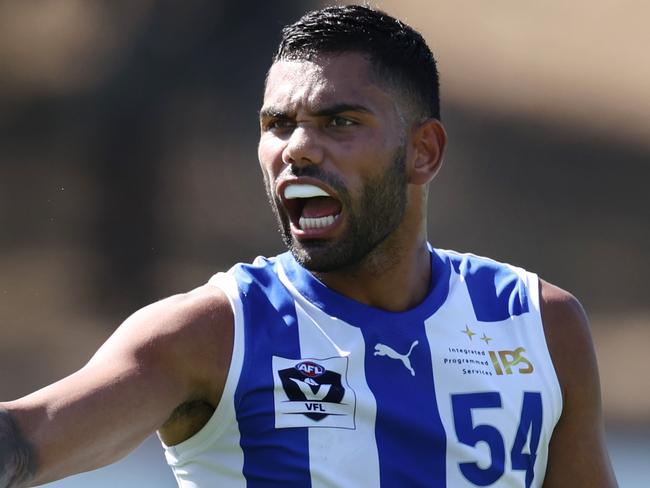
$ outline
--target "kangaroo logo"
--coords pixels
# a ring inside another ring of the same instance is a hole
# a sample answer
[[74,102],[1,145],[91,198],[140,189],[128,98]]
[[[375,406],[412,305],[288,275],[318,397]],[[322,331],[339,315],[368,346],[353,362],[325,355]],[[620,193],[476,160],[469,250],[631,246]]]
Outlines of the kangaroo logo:
[[415,372],[411,365],[409,357],[411,354],[415,346],[419,344],[419,340],[415,340],[412,344],[407,354],[403,355],[397,352],[389,346],[379,343],[376,344],[374,354],[376,356],[387,356],[392,359],[397,359],[401,361],[404,365],[411,373],[412,376],[415,376]]

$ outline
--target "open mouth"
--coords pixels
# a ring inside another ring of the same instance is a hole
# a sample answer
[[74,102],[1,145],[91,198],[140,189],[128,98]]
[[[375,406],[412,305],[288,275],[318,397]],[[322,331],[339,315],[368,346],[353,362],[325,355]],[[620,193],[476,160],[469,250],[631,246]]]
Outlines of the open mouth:
[[306,234],[312,234],[332,228],[340,216],[342,210],[342,206],[340,201],[321,188],[315,185],[302,183],[290,183],[284,187],[282,194],[284,206],[287,210],[293,227],[298,231],[302,231]]

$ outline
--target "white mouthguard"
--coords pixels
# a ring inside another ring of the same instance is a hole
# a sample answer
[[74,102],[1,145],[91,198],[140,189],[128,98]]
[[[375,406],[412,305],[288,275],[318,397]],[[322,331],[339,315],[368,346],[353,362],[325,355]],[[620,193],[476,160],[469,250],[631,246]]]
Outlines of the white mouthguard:
[[284,196],[287,200],[291,199],[302,198],[310,198],[322,196],[328,197],[330,195],[322,189],[314,185],[306,184],[291,184],[286,187],[284,191]]

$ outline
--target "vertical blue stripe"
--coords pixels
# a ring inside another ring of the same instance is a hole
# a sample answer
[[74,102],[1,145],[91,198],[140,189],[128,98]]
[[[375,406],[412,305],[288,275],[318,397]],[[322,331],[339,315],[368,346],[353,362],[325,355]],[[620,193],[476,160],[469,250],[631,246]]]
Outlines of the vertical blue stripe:
[[275,420],[273,390],[268,386],[273,384],[272,355],[288,358],[300,358],[298,330],[293,300],[276,280],[269,279],[270,267],[262,268],[248,267],[234,271],[244,295],[245,351],[242,373],[235,395],[237,419],[241,436],[240,443],[244,456],[243,472],[248,488],[287,487],[311,487],[309,463],[308,432],[306,428],[293,428],[275,429]]
[[[366,345],[366,380],[376,399],[377,409],[375,430],[380,464],[381,487],[446,487],[446,437],[436,400],[430,352],[423,323],[402,323],[376,327],[363,327],[362,331]],[[387,345],[401,354],[406,354],[414,340],[418,341],[409,358],[416,375],[412,376],[400,360],[374,354],[376,343]],[[417,429],[405,431],[404,425],[416,425]]]

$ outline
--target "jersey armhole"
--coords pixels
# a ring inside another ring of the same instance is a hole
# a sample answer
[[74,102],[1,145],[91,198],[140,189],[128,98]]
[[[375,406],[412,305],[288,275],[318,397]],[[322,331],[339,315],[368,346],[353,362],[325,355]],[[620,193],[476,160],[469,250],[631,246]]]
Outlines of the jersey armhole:
[[552,376],[553,388],[550,390],[556,392],[554,405],[557,409],[555,413],[556,424],[559,419],[563,408],[563,395],[561,386],[546,337],[546,332],[542,317],[540,299],[540,279],[537,274],[530,272],[526,272],[526,279],[528,291],[528,298],[538,318],[541,329],[541,338],[544,342],[544,351],[547,356]]
[[229,369],[221,398],[213,414],[205,425],[194,435],[181,443],[171,446],[167,445],[159,438],[164,450],[167,461],[170,466],[179,466],[188,458],[192,458],[212,445],[236,419],[234,399],[242,368],[244,353],[244,334],[243,311],[237,283],[233,276],[227,273],[218,273],[209,280],[208,284],[217,287],[223,291],[227,297],[233,312],[234,321],[233,348]]

